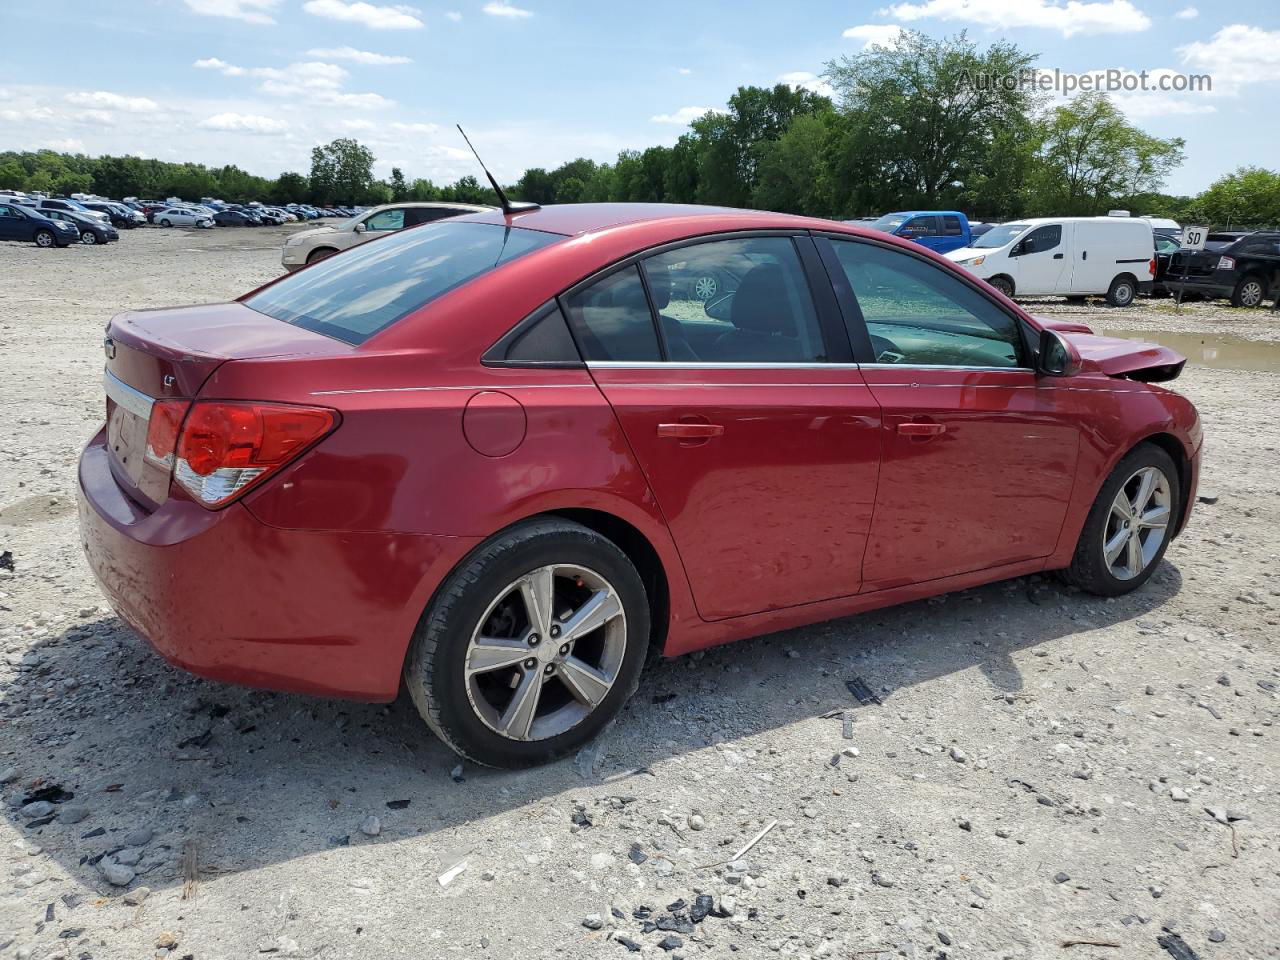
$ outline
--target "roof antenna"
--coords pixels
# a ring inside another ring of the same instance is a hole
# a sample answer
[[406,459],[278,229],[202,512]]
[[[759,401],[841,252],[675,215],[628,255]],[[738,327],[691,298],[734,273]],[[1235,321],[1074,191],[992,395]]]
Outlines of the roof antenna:
[[540,205],[534,202],[518,201],[511,201],[497,181],[484,164],[460,124],[456,124],[457,128],[486,175],[498,198],[504,214],[509,215],[514,213],[539,209]]

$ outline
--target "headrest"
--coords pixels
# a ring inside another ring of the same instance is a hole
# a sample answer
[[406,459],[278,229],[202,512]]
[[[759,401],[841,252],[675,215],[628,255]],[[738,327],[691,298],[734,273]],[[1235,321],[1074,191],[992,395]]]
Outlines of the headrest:
[[788,301],[781,266],[771,263],[763,263],[755,266],[744,277],[733,296],[730,319],[734,326],[740,329],[793,337],[797,336],[795,321]]
[[672,282],[667,271],[653,272],[646,270],[645,275],[656,310],[660,312],[666,308],[670,302],[672,291]]

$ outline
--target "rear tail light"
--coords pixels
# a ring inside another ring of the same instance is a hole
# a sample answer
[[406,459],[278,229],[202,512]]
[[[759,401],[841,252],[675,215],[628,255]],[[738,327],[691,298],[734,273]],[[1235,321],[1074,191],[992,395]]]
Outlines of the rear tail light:
[[1157,272],[1157,262],[1155,258],[1153,258],[1149,261],[1148,268],[1149,274],[1153,277],[1155,277]]
[[1221,256],[1216,269],[1223,270],[1233,270],[1235,267],[1235,262],[1234,258],[1227,256]]
[[189,405],[187,401],[160,401],[154,405],[148,431],[148,455],[159,463],[173,463],[173,478],[202,505],[213,508],[223,506],[289,463],[337,426],[337,412],[326,408],[238,401],[197,401]]

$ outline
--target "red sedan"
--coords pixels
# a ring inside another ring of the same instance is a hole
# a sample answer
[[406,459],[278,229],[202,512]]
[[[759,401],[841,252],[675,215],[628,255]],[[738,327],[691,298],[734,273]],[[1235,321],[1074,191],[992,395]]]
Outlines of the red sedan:
[[84,450],[79,467],[81,531],[91,566],[118,613],[172,663],[207,677],[275,689],[387,702],[404,682],[430,728],[463,756],[502,767],[539,763],[576,749],[598,732],[633,692],[650,645],[668,655],[1038,571],[1061,570],[1083,589],[1112,597],[1142,585],[1188,518],[1199,473],[1201,430],[1193,405],[1155,382],[1178,376],[1183,359],[1167,349],[1091,335],[1087,327],[1037,321],[991,288],[917,245],[836,223],[776,214],[661,205],[572,205],[516,213],[486,212],[398,232],[281,278],[231,303],[125,313],[111,321],[106,342],[106,424]]

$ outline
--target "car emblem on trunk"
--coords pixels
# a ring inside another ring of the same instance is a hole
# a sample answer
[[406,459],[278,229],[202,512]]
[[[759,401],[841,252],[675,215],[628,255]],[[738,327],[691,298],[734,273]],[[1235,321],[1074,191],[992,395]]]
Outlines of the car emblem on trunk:
[[172,375],[164,375],[162,383],[165,390],[171,390],[174,386],[176,382],[176,378]]
[[110,360],[115,358],[116,350],[114,340],[110,337],[106,337],[103,342],[104,352],[107,359]]

